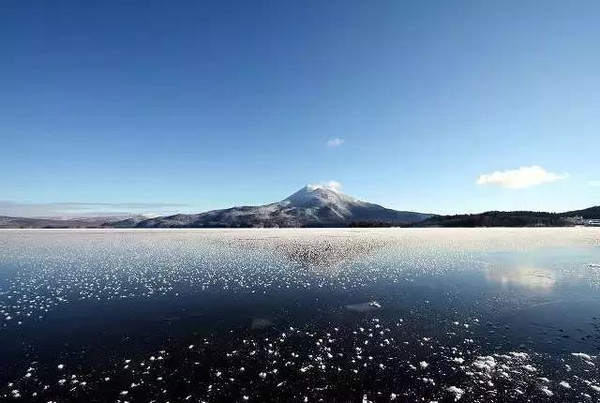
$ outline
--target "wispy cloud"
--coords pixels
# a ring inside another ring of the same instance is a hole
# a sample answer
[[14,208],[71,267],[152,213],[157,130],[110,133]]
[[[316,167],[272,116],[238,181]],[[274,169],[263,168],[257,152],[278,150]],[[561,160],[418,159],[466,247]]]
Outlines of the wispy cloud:
[[589,181],[588,184],[590,186],[596,187],[600,187],[600,180],[591,180],[593,181]]
[[342,184],[339,182],[334,180],[330,180],[328,181],[323,183],[324,186],[336,191],[340,191],[342,187]]
[[119,215],[132,214],[153,214],[158,211],[166,211],[189,206],[185,204],[171,203],[109,203],[69,202],[47,203],[31,203],[0,200],[0,215],[11,216],[40,217],[69,217]]
[[495,185],[510,189],[523,189],[568,178],[568,174],[558,174],[550,172],[539,166],[535,165],[531,166],[524,166],[514,170],[496,171],[492,173],[480,175],[476,183],[479,185]]
[[340,182],[334,180],[330,180],[328,181],[324,181],[318,184],[313,184],[309,185],[310,187],[317,188],[327,188],[333,190],[337,192],[341,191],[342,185]]
[[345,142],[345,140],[341,138],[336,137],[336,138],[329,139],[326,144],[328,148],[334,148],[342,146]]

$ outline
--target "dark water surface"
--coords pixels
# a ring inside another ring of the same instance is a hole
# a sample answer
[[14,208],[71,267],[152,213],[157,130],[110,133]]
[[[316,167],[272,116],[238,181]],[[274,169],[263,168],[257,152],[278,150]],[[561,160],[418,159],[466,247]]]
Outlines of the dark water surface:
[[600,402],[600,230],[591,228],[555,229],[194,230],[0,230],[0,399],[11,401],[407,401],[442,402],[539,401]]

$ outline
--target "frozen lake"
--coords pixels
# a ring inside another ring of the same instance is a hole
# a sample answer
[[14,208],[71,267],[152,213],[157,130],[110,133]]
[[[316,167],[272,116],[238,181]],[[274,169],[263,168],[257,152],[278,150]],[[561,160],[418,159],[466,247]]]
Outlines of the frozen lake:
[[225,230],[0,230],[0,398],[27,401],[331,401],[457,401],[466,402],[541,401],[600,402],[600,228],[531,229],[379,229]]

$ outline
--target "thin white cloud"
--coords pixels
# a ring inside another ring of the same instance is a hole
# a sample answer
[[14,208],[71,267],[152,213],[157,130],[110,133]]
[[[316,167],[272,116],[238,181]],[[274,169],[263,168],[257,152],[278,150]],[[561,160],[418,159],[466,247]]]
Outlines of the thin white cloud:
[[328,180],[330,181],[325,181],[318,184],[310,184],[309,187],[316,188],[326,188],[339,192],[341,191],[342,185],[340,182],[333,180]]
[[342,146],[345,142],[345,140],[341,138],[336,137],[336,138],[329,139],[326,144],[327,144],[327,147],[332,148],[334,148]]
[[330,180],[324,183],[324,185],[326,187],[336,191],[340,191],[342,187],[342,184],[339,182],[334,180]]
[[479,185],[495,185],[510,189],[523,189],[568,178],[568,174],[558,174],[550,172],[539,166],[534,165],[532,166],[524,166],[514,170],[498,171],[488,174],[481,174],[476,183]]
[[19,202],[7,200],[0,200],[0,216],[37,217],[70,217],[118,215],[143,214],[151,214],[156,215],[156,211],[169,212],[182,208],[190,205],[177,203],[135,203],[69,202],[41,203],[35,203]]
[[591,180],[593,181],[589,181],[588,184],[590,186],[596,187],[600,187],[600,180]]

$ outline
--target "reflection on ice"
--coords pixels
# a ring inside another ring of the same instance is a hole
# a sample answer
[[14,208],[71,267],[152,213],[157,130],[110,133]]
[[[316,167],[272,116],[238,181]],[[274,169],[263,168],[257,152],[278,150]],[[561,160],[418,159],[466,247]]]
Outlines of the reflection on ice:
[[264,329],[268,328],[272,326],[272,321],[266,318],[254,318],[251,323],[250,327],[254,330],[260,329]]
[[385,244],[384,240],[375,238],[369,239],[346,239],[345,242],[340,242],[340,239],[322,238],[313,239],[305,238],[297,238],[277,245],[275,249],[286,260],[305,268],[324,275],[328,274],[333,275],[339,272],[343,266],[366,257],[384,246]]
[[[0,372],[0,400],[45,401],[362,401],[600,401],[600,303],[597,299],[600,276],[600,254],[598,229],[393,229],[281,230],[0,231],[0,355],[7,370]],[[582,298],[576,305],[543,304],[560,293],[565,299]],[[534,301],[533,308],[512,316],[515,309]],[[498,254],[518,264],[503,266]]]
[[523,266],[522,266],[508,268],[504,267],[495,267],[486,271],[486,279],[491,282],[499,283],[505,286],[515,286],[533,289],[550,289],[555,285],[556,281],[555,274],[545,269]]
[[368,312],[380,309],[381,308],[381,304],[376,301],[372,301],[368,302],[353,304],[346,305],[346,309],[350,311],[359,312]]

